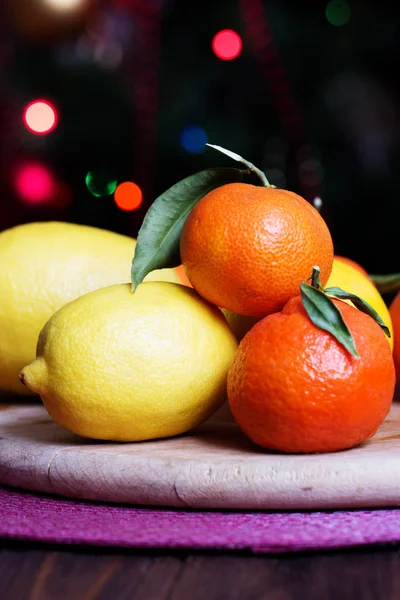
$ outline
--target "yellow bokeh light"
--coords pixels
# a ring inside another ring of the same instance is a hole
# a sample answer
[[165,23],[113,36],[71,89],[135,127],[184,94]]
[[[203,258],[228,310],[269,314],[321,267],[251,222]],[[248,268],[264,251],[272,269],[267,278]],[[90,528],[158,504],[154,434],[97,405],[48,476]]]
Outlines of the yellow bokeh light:
[[87,0],[42,0],[42,3],[47,7],[56,11],[64,12],[73,11],[87,4]]

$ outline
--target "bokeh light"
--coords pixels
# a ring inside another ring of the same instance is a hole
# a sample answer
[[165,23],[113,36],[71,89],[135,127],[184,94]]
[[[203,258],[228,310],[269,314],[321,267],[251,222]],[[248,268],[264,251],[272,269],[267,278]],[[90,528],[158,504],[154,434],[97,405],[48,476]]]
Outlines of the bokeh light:
[[115,191],[117,187],[117,181],[108,171],[89,171],[87,174],[85,179],[86,185],[91,194],[96,197],[100,197],[112,195]]
[[223,60],[232,60],[238,57],[242,50],[242,41],[239,35],[235,31],[228,29],[218,32],[214,37],[212,43],[212,49],[217,57]]
[[341,26],[347,24],[350,19],[351,15],[351,8],[349,4],[344,0],[332,0],[327,4],[326,9],[326,17],[329,22],[330,23],[335,26]]
[[55,191],[56,183],[51,171],[43,164],[36,162],[27,162],[18,166],[15,173],[15,188],[22,201],[27,204],[36,205],[46,203],[51,199]]
[[312,202],[312,203],[316,210],[321,211],[323,203],[322,200],[319,196],[315,196]]
[[136,209],[141,205],[143,198],[142,192],[139,186],[132,182],[126,182],[119,184],[114,193],[114,199],[115,203],[121,210],[128,211],[132,211]]
[[87,0],[42,0],[42,3],[49,8],[57,11],[64,12],[73,11],[79,8],[87,3]]
[[41,135],[50,133],[56,127],[58,119],[56,110],[48,101],[42,100],[35,100],[27,105],[24,110],[23,119],[25,126],[33,133]]
[[200,153],[205,150],[205,146],[207,142],[207,134],[202,128],[198,126],[192,125],[184,128],[181,132],[180,140],[181,144],[186,151],[190,153]]

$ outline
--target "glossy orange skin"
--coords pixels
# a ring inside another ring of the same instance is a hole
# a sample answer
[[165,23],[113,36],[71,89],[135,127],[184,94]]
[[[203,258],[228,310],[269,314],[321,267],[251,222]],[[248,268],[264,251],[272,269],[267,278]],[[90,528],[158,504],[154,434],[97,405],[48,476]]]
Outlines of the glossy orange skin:
[[393,354],[396,370],[397,378],[400,382],[400,290],[391,303],[389,311],[391,316],[393,327],[394,346],[393,350]]
[[233,182],[213,190],[197,203],[186,220],[181,237],[181,258],[188,278],[198,293],[206,299],[218,306],[246,316],[261,317],[280,310],[291,297],[299,293],[299,284],[310,276],[314,265],[320,266],[322,285],[326,282],[330,274],[333,260],[333,244],[328,227],[316,209],[300,196],[285,190]]
[[369,279],[369,275],[367,271],[358,263],[349,258],[338,255],[335,255],[335,259],[347,264],[351,266],[359,271],[365,276]]
[[268,316],[253,327],[240,343],[228,376],[228,399],[232,413],[242,429],[255,443],[265,448],[290,453],[327,452],[343,450],[357,445],[373,435],[388,413],[394,393],[395,373],[391,351],[382,331],[372,318],[341,301],[335,301],[353,335],[359,358],[352,357],[332,335],[316,327],[309,319],[298,296],[290,300],[281,312]]

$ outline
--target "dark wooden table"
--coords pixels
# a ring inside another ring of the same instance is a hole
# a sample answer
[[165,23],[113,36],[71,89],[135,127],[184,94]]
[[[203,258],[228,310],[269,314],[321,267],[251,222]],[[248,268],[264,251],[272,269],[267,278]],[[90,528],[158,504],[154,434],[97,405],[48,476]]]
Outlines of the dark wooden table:
[[0,541],[0,600],[127,600],[132,598],[142,600],[256,600],[395,600],[400,599],[400,555],[398,547],[360,549],[343,552],[309,553],[267,556],[252,556],[247,554],[143,552],[60,546],[54,547]]

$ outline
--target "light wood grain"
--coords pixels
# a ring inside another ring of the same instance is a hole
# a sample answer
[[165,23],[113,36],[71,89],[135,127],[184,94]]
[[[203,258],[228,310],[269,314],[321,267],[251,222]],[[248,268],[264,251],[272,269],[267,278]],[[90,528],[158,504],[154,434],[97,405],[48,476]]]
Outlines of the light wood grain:
[[252,444],[240,431],[236,424],[221,420],[230,414],[225,411],[220,419],[204,424],[189,434],[166,440],[124,444],[97,442],[83,439],[68,433],[53,422],[40,404],[19,404],[0,404],[0,483],[22,488],[76,498],[136,504],[202,508],[263,509],[300,509],[400,506],[400,404],[394,404],[390,414],[374,438],[354,450],[322,455],[284,455],[262,451]]

